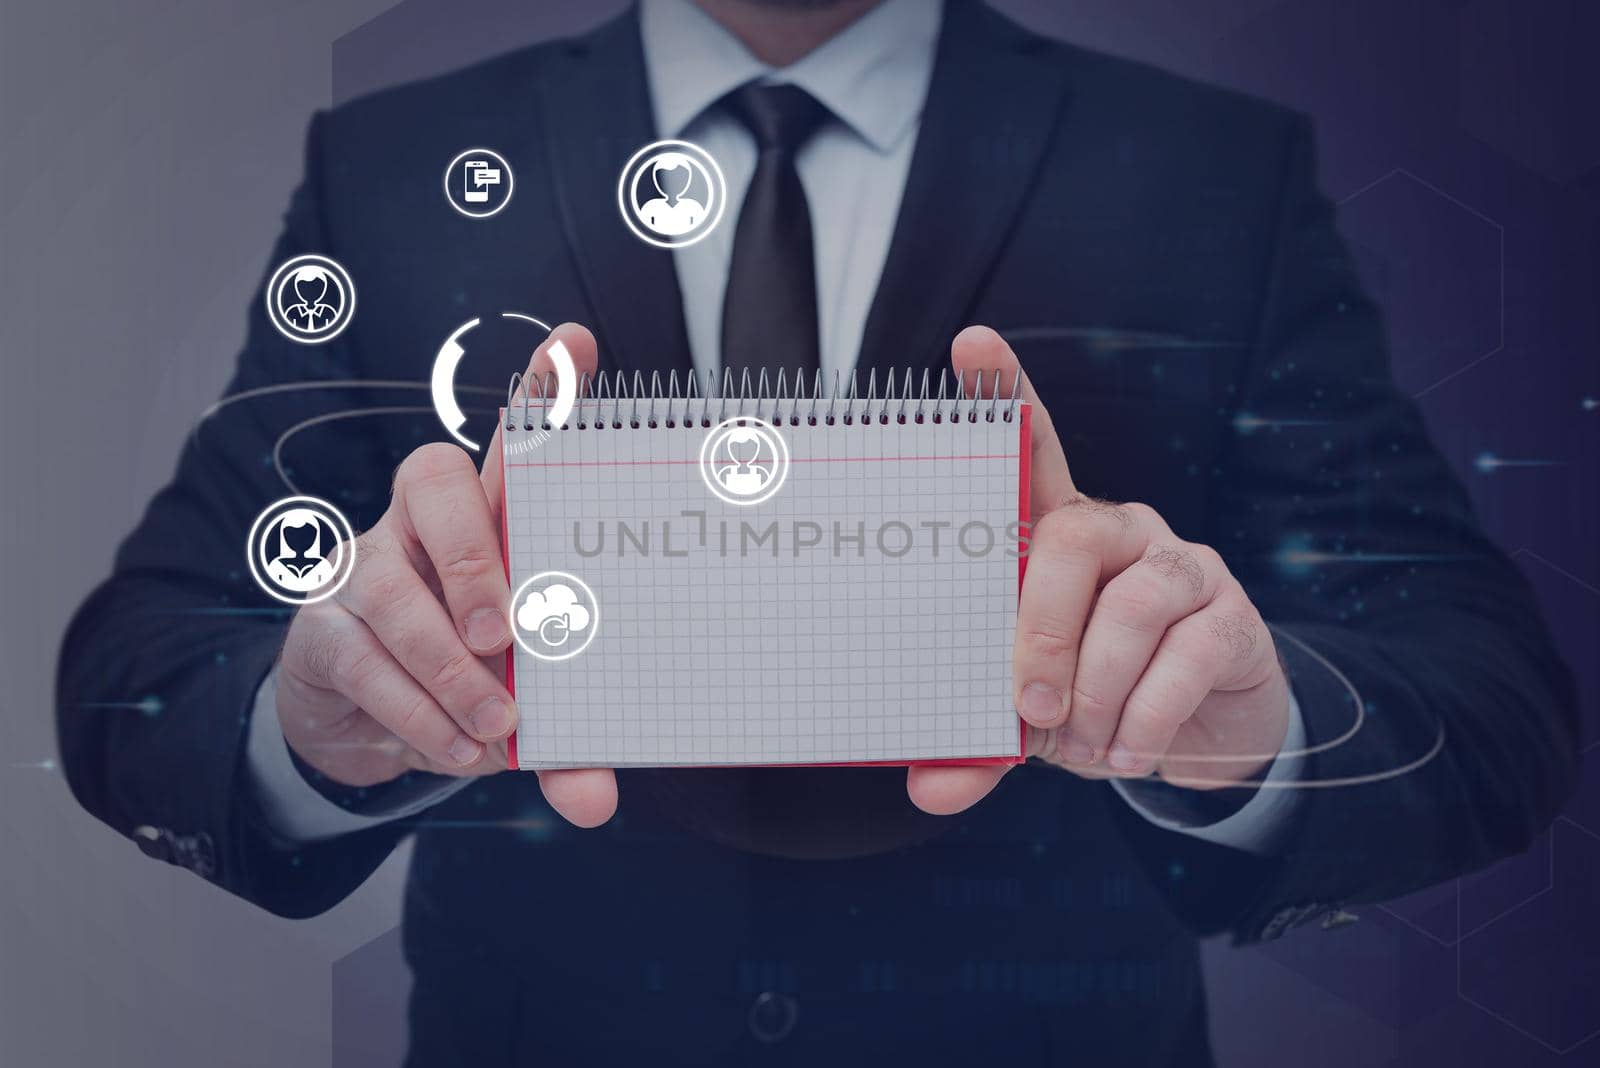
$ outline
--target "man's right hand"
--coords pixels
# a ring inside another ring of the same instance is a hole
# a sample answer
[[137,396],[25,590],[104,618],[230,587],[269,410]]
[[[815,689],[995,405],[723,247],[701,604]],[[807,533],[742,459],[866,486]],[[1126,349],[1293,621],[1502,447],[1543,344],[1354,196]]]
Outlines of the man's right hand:
[[[511,642],[507,611],[510,595],[501,549],[502,443],[498,428],[480,474],[469,454],[453,444],[433,443],[417,448],[398,467],[389,508],[376,525],[357,538],[354,573],[335,597],[301,607],[292,620],[277,668],[277,712],[286,741],[305,762],[339,783],[362,787],[391,780],[411,768],[460,777],[493,774],[507,767],[505,741],[516,725],[516,707],[502,680],[502,656]],[[615,779],[607,769],[539,773],[546,798],[563,816],[582,827],[603,823],[616,808]],[[540,376],[554,371],[547,349],[559,339],[569,351],[580,375],[597,367],[595,338],[580,325],[564,324],[534,353],[529,372]]]

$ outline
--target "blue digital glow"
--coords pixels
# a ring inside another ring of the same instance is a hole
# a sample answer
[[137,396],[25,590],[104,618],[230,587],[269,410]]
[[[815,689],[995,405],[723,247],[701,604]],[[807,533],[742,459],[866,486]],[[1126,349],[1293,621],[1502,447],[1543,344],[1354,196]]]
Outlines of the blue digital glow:
[[1327,420],[1267,418],[1252,413],[1242,411],[1234,416],[1232,423],[1234,430],[1243,436],[1262,429],[1305,428],[1329,425]]
[[116,709],[137,711],[147,716],[157,716],[164,710],[164,702],[157,696],[148,696],[135,701],[82,702],[79,707],[89,709],[102,709],[111,710]]
[[1490,452],[1483,452],[1475,459],[1474,466],[1480,473],[1489,474],[1504,468],[1525,468],[1559,466],[1561,461],[1545,459],[1529,458],[1508,459],[1499,457]]

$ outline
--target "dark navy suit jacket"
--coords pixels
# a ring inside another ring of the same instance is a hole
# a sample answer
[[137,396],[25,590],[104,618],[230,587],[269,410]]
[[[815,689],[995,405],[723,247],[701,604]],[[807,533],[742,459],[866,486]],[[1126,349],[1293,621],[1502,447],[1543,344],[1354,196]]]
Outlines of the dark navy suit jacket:
[[[950,3],[900,218],[864,335],[861,369],[942,367],[960,326],[987,323],[1010,336],[1060,431],[1079,486],[1098,496],[1150,502],[1182,537],[1215,545],[1276,628],[1314,751],[1305,792],[1288,853],[1260,858],[1162,830],[1133,814],[1108,788],[1047,767],[1021,767],[971,813],[940,821],[910,810],[899,771],[843,771],[878,779],[876,804],[834,815],[841,836],[899,820],[916,844],[854,857],[803,861],[726,847],[693,832],[650,772],[623,774],[620,815],[602,830],[574,831],[550,814],[532,778],[511,773],[478,783],[420,819],[310,845],[279,841],[264,824],[241,777],[245,724],[287,622],[249,580],[241,555],[251,519],[284,491],[272,468],[275,450],[302,490],[335,500],[360,528],[382,514],[394,465],[417,444],[444,436],[421,391],[342,387],[253,396],[206,420],[66,638],[58,692],[61,753],[74,792],[99,819],[229,891],[285,916],[316,914],[351,892],[407,832],[418,836],[405,909],[415,1063],[683,1063],[895,1062],[915,1055],[1104,1064],[1206,1063],[1208,1057],[1195,936],[1226,930],[1247,941],[1448,878],[1525,847],[1567,795],[1574,774],[1573,694],[1522,579],[1480,533],[1463,494],[1389,375],[1379,314],[1360,289],[1328,202],[1316,191],[1309,124],[1295,113],[1029,34],[969,0]],[[435,346],[465,319],[512,309],[593,327],[605,369],[685,370],[691,366],[671,254],[643,245],[621,224],[611,190],[621,163],[654,136],[635,16],[578,39],[542,44],[441,78],[380,93],[317,116],[310,129],[306,172],[267,267],[306,251],[340,259],[361,287],[356,321],[335,343],[306,348],[279,337],[256,302],[230,394],[300,380],[427,380]],[[466,220],[444,204],[437,175],[468,145],[494,145],[515,168],[516,197],[493,221]],[[458,383],[486,391],[470,436],[484,442],[513,364],[467,358]],[[111,718],[84,703],[155,695],[159,712]],[[359,407],[412,408],[412,413],[347,415],[280,437],[309,417]]]

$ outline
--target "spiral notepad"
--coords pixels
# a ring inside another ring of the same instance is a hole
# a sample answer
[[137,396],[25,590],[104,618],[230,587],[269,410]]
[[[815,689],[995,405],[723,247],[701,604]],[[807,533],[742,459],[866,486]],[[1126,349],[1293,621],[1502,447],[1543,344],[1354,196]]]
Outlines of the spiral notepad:
[[519,639],[508,655],[508,677],[521,714],[511,750],[513,768],[1021,761],[1024,733],[1014,710],[1011,659],[1027,509],[1028,407],[1015,400],[959,396],[959,386],[892,385],[881,398],[872,380],[862,396],[777,387],[669,381],[665,390],[605,377],[585,384],[564,427],[544,424],[544,389],[519,390],[503,411],[506,557]]

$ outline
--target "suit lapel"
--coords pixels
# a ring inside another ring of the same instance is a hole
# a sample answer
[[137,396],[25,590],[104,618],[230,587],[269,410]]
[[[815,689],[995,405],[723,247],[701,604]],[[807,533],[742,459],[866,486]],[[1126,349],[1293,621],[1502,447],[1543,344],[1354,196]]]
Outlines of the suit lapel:
[[539,81],[540,117],[561,223],[596,321],[592,325],[599,341],[602,369],[689,373],[692,367],[678,282],[670,251],[652,247],[634,237],[619,216],[614,191],[621,168],[637,149],[656,139],[636,10],[632,10],[583,38],[558,44]]
[[1053,135],[1066,93],[1066,74],[1061,56],[974,0],[949,0],[918,136],[894,234],[864,333],[857,368],[866,371],[948,366],[948,346],[1003,243]]
[[[891,245],[863,334],[858,366],[863,371],[946,366],[948,347],[1028,194],[1065,102],[1067,76],[1060,54],[973,0],[948,0],[930,87]],[[631,11],[583,38],[557,44],[537,84],[540,122],[560,220],[596,321],[603,368],[688,373],[692,366],[672,252],[637,241],[619,217],[613,190],[621,167],[638,148],[656,139],[636,11]]]

